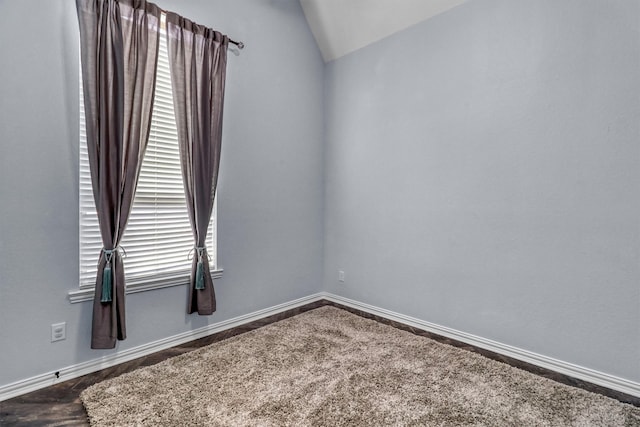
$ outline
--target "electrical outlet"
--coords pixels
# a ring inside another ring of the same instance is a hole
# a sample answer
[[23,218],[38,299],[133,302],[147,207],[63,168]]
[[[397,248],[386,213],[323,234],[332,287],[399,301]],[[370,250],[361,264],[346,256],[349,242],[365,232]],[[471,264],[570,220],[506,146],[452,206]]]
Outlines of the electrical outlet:
[[51,342],[61,341],[66,339],[66,322],[62,322],[62,323],[51,324]]
[[346,282],[345,281],[345,272],[343,270],[339,270],[338,273],[338,281],[342,283]]

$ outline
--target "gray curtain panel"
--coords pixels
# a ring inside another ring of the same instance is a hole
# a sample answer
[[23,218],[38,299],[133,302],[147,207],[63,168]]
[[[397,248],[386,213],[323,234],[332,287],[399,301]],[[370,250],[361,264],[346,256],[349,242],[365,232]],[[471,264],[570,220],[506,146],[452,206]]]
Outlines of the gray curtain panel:
[[125,316],[125,278],[122,260],[118,247],[126,227],[149,134],[158,51],[160,14],[161,10],[156,6],[143,0],[76,0],[80,31],[81,55],[88,152],[93,191],[103,245],[99,259],[94,300],[91,349],[114,349],[116,341],[126,339]]
[[216,301],[205,242],[215,197],[220,159],[227,53],[229,38],[220,33],[200,25],[171,12],[167,12],[167,36],[174,102],[186,202],[195,242],[187,313],[197,312],[202,315],[208,315],[216,311]]

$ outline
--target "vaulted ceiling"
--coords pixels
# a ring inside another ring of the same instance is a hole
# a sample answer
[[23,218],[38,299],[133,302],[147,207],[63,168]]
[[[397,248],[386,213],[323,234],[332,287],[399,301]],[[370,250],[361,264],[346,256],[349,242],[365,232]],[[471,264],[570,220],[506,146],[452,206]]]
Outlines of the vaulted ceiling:
[[321,51],[325,61],[333,60],[411,26],[452,8],[468,0],[300,0],[307,20]]

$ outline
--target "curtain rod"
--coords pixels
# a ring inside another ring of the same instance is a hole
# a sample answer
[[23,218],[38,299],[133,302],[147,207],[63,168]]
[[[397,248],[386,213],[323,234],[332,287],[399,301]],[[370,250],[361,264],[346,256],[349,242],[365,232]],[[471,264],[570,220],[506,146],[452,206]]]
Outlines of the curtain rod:
[[[231,43],[235,45],[241,50],[245,47],[244,43],[240,41],[236,41],[230,38],[229,39],[229,43]],[[166,15],[168,11],[159,7],[158,7],[162,13],[163,13]]]
[[232,39],[229,39],[229,42],[236,45],[238,48],[238,49],[242,50],[244,47],[244,43],[240,41],[241,42],[236,41]]

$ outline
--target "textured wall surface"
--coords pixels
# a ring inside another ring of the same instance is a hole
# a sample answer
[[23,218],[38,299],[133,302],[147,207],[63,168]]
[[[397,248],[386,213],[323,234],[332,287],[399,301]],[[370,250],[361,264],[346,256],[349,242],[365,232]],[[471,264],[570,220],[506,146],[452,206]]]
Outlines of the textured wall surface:
[[[640,109],[640,3],[636,1],[524,1],[486,0],[470,2],[328,64],[326,75],[326,110],[325,289],[343,296],[631,380],[640,381]],[[346,283],[337,283],[338,269],[346,270]]]
[[[112,351],[89,350],[91,303],[69,304],[66,293],[78,286],[78,28],[74,1],[0,1],[0,182],[0,386],[191,330],[317,292],[321,285],[322,268],[323,138],[323,62],[297,1],[163,1],[160,5],[247,43],[240,56],[229,55],[222,161],[219,185],[218,260],[225,276],[215,282],[219,311],[209,318],[186,314],[186,287],[178,287],[130,295],[127,299],[128,338]],[[67,340],[50,344],[50,323],[67,321]]]

